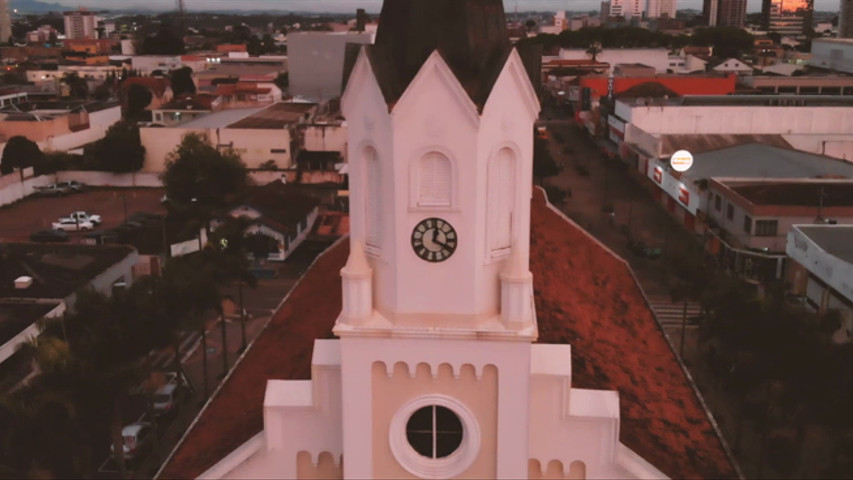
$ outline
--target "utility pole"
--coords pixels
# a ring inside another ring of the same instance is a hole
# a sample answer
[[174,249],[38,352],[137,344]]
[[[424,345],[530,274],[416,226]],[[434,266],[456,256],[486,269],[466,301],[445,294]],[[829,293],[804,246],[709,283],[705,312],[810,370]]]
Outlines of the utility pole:
[[186,32],[185,17],[185,9],[184,0],[177,0],[178,25],[179,31],[179,37],[182,41]]

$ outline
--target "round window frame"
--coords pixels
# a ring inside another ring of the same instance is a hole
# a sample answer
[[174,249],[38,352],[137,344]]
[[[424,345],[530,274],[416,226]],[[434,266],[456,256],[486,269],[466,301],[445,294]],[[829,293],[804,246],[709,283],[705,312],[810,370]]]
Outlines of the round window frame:
[[[476,418],[472,411],[460,401],[450,396],[433,394],[415,398],[403,405],[394,415],[391,420],[389,439],[391,451],[398,463],[409,473],[421,478],[438,479],[458,476],[470,467],[476,459],[479,453],[481,441],[480,429]],[[457,449],[447,457],[431,459],[423,456],[412,447],[407,438],[406,427],[411,416],[419,409],[431,406],[440,406],[451,410],[459,419],[463,429],[462,441]]]

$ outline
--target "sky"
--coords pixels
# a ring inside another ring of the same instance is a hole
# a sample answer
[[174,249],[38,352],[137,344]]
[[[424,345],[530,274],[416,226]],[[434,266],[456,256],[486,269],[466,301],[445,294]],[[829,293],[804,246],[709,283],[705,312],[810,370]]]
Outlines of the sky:
[[[371,12],[378,12],[383,0],[184,0],[188,10],[210,10],[214,9],[229,10],[239,9],[252,10],[278,10],[330,12],[354,12],[356,8],[364,8]],[[94,9],[140,8],[170,9],[174,7],[176,0],[44,0],[53,3],[58,3],[72,8],[82,6]],[[575,11],[598,10],[600,6],[600,0],[517,0],[519,10],[536,10],[545,11],[562,9]],[[839,0],[815,0],[815,10],[838,10]],[[690,8],[701,9],[702,0],[678,0],[678,8]],[[760,11],[761,0],[748,0],[748,11]],[[504,0],[508,12],[514,11],[516,0]]]

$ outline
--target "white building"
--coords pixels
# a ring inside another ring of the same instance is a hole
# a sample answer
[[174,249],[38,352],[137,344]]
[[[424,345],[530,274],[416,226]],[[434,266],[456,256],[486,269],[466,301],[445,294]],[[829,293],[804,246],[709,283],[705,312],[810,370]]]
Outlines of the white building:
[[847,38],[816,38],[812,41],[810,66],[832,70],[849,74],[853,72],[853,39]]
[[[361,48],[341,101],[349,130],[351,230],[349,260],[341,271],[343,302],[333,331],[340,339],[315,341],[311,381],[268,380],[264,400],[264,429],[195,477],[214,478],[663,478],[667,475],[620,442],[620,396],[614,391],[572,388],[572,347],[540,343],[531,267],[532,128],[539,112],[538,99],[519,52],[509,45],[503,17],[494,10],[478,11],[499,2],[421,0],[409,3],[386,2],[376,47]],[[428,34],[414,25],[436,25],[434,18],[463,18],[458,24]],[[490,53],[487,61],[467,71],[459,67]]]
[[666,17],[671,19],[675,18],[677,0],[646,0],[646,18],[657,18]]
[[[666,73],[670,66],[669,50],[665,48],[622,48],[616,49],[604,48],[596,56],[596,61],[610,64],[610,74],[617,64],[641,64],[653,67],[658,74]],[[559,55],[559,60],[590,60],[590,56],[585,49],[561,49]]]
[[678,135],[781,135],[788,144],[797,150],[851,160],[853,156],[853,101],[839,96],[753,96],[740,95],[736,96],[689,96],[672,99],[625,99],[616,101],[615,116],[625,123],[624,140],[626,144],[636,144],[642,150],[654,155],[664,155],[661,149],[667,136]]
[[230,109],[213,113],[164,127],[144,127],[140,129],[140,138],[146,150],[142,172],[164,172],[167,156],[179,145],[185,135],[192,133],[203,135],[215,146],[223,149],[230,148],[239,154],[249,169],[257,169],[269,161],[274,162],[279,169],[291,168],[295,160],[295,151],[298,147],[297,126],[310,122],[316,105],[307,103],[279,103],[264,107]]
[[93,12],[82,9],[75,11],[68,11],[64,12],[65,38],[72,39],[84,38],[97,39],[98,35],[97,29],[100,18]]
[[623,17],[628,20],[632,18],[642,18],[646,5],[646,0],[611,0],[610,5],[610,17]]

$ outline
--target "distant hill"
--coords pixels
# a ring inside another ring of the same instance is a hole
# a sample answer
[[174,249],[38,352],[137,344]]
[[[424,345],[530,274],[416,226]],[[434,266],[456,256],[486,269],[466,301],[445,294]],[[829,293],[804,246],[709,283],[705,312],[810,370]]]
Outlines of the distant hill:
[[60,4],[44,2],[36,0],[12,0],[8,3],[10,4],[10,9],[16,9],[20,13],[44,13],[52,11],[56,12],[68,10],[69,8]]

